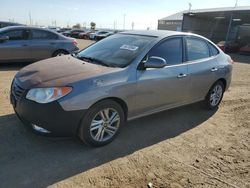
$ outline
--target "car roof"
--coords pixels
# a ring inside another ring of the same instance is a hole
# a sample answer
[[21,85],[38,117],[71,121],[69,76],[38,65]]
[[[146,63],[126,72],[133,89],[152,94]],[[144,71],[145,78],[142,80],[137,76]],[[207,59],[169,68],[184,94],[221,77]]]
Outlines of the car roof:
[[23,29],[34,29],[46,31],[50,32],[60,37],[61,38],[69,38],[65,36],[59,33],[58,33],[55,31],[45,28],[36,27],[32,26],[8,26],[3,28],[2,29],[1,27],[0,32],[10,31],[8,30]]
[[119,33],[123,34],[127,34],[136,35],[147,36],[159,38],[163,38],[171,36],[182,35],[186,35],[197,36],[203,38],[202,36],[190,33],[184,32],[175,31],[165,30],[132,30],[130,31],[124,31]]
[[36,27],[32,26],[9,26],[2,28],[0,31],[12,30],[17,29],[36,29],[48,31],[52,32],[56,34],[58,33],[56,32],[55,32],[52,30],[45,28]]

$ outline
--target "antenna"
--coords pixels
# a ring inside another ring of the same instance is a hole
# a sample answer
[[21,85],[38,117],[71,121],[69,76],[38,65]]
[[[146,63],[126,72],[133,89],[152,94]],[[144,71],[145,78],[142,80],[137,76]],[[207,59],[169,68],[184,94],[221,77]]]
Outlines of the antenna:
[[29,17],[30,25],[32,25],[32,21],[31,14],[29,11]]

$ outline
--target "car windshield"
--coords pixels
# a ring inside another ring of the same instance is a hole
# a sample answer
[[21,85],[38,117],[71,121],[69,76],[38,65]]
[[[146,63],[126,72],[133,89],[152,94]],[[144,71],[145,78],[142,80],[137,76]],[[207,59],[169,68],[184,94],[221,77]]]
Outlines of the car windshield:
[[106,66],[115,67],[125,67],[129,65],[143,50],[146,46],[150,44],[155,39],[154,37],[146,36],[133,35],[123,34],[116,34],[112,36],[98,42],[85,49],[77,54],[76,57],[80,59],[87,60],[92,63],[101,64]]

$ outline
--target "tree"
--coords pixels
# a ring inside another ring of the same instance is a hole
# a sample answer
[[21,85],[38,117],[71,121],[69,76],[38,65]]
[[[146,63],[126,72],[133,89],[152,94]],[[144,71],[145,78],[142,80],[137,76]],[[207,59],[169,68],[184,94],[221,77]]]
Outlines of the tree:
[[72,28],[76,29],[80,29],[81,27],[81,26],[78,22],[77,24],[72,26]]
[[91,22],[90,25],[92,30],[95,30],[96,26],[96,23],[95,22]]

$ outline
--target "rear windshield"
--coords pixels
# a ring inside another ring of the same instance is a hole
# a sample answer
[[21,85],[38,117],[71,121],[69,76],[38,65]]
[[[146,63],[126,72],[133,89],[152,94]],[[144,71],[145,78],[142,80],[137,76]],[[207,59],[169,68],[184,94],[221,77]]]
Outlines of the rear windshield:
[[100,41],[93,45],[87,48],[80,52],[77,56],[80,57],[85,57],[98,60],[97,61],[103,62],[108,65],[118,67],[125,67],[129,65],[151,42],[155,40],[155,38],[154,37],[146,36],[132,35],[122,34],[116,34],[112,36]]

